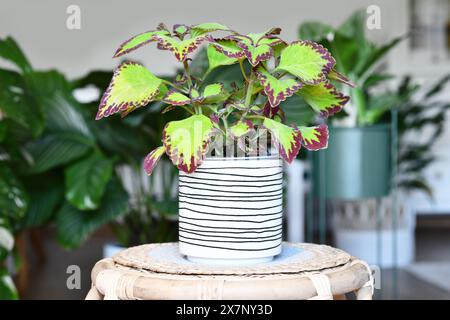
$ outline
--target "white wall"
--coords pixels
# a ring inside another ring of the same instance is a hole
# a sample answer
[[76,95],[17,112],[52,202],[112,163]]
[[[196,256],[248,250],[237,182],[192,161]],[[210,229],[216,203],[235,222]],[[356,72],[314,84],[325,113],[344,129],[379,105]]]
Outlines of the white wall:
[[[272,26],[282,27],[284,35],[288,40],[296,40],[299,23],[308,20],[317,20],[338,24],[357,8],[365,8],[373,3],[381,7],[382,29],[371,32],[374,38],[382,40],[389,38],[391,32],[399,22],[406,6],[406,0],[339,0],[219,0],[164,0],[127,0],[42,0],[38,1],[24,0],[0,0],[0,36],[12,35],[22,46],[36,68],[57,68],[71,77],[78,77],[93,69],[111,69],[119,63],[110,58],[119,44],[134,34],[152,29],[160,22],[164,22],[168,25],[179,23],[193,24],[202,22],[217,21],[243,32],[260,32]],[[152,45],[129,57],[142,61],[156,74],[171,72],[176,60],[170,54],[156,50]],[[67,30],[66,25],[66,8],[72,4],[80,5],[81,11],[81,30]]]

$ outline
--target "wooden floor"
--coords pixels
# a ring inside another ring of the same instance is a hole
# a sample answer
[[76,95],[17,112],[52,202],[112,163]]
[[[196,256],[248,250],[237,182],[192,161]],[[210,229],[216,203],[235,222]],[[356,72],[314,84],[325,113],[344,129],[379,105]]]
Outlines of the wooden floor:
[[[103,245],[113,239],[111,235],[106,229],[95,235],[90,241],[77,250],[71,251],[66,251],[49,239],[44,239],[45,250],[48,254],[46,262],[40,265],[30,253],[31,262],[33,266],[28,287],[21,298],[28,299],[83,299],[90,287],[90,271],[95,262],[101,258]],[[450,299],[450,292],[444,291],[421,280],[406,271],[385,269],[382,273],[382,290],[376,290],[375,299],[429,299],[433,300]],[[450,232],[446,230],[424,230],[417,233],[416,242],[417,251],[416,256],[417,261],[450,261]],[[81,289],[68,290],[66,284],[68,275],[66,272],[68,265],[79,265],[81,272]]]

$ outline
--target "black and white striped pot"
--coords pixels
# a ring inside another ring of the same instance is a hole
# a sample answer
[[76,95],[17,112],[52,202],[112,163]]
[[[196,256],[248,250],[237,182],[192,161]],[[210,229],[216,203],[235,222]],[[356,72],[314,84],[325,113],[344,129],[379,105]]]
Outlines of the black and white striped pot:
[[260,263],[269,261],[275,256],[281,252],[283,203],[282,198],[282,185],[283,173],[282,160],[277,156],[247,158],[207,158],[203,163],[194,173],[188,174],[180,171],[179,182],[179,247],[182,254],[186,255],[189,260],[202,263],[219,264],[237,264]]

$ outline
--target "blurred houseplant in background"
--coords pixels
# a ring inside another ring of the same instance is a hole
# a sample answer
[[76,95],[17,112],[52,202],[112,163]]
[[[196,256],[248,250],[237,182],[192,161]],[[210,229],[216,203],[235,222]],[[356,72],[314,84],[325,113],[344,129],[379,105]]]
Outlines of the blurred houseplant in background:
[[[107,123],[92,125],[98,102],[96,97],[93,102],[80,103],[73,97],[74,90],[86,87],[91,88],[100,86],[104,90],[102,78],[111,78],[111,72],[95,72],[70,84],[61,73],[54,71],[35,71],[13,38],[0,39],[0,56],[8,67],[0,68],[0,287],[0,298],[18,297],[7,275],[11,272],[18,272],[19,288],[24,289],[28,267],[25,244],[26,236],[42,226],[51,225],[55,227],[58,242],[67,249],[78,247],[97,229],[121,217],[123,223],[141,216],[139,209],[143,204],[154,211],[150,216],[168,212],[173,213],[173,206],[165,202],[162,194],[157,202],[152,194],[143,194],[136,201],[136,191],[129,187],[124,191],[123,183],[131,179],[123,173],[124,167],[140,170],[143,154],[160,140],[158,125],[162,117],[152,117],[152,107],[138,117],[131,117],[125,121],[114,121]],[[129,228],[127,237],[122,231],[121,238],[125,245],[146,241],[145,235],[135,236],[137,230]],[[34,251],[40,253],[42,249],[37,238],[33,238]],[[110,136],[115,136],[113,144]],[[12,240],[16,239],[14,248]],[[168,238],[172,232],[167,232]],[[157,206],[159,211],[153,210]]]
[[[394,80],[393,76],[385,72],[382,62],[385,55],[399,43],[404,37],[395,38],[384,45],[376,45],[367,39],[365,33],[365,11],[357,11],[338,28],[317,22],[309,22],[301,25],[299,31],[300,38],[318,40],[336,56],[342,71],[346,73],[354,84],[355,88],[346,88],[352,98],[350,103],[345,109],[346,114],[333,122],[331,139],[339,139],[331,142],[328,150],[314,159],[316,194],[329,199],[333,214],[335,240],[338,246],[368,261],[388,266],[393,264],[391,223],[393,219],[392,204],[388,196],[391,190],[391,140],[390,133],[391,111],[395,110],[398,114],[398,155],[397,159],[398,167],[396,182],[402,192],[399,197],[397,263],[403,266],[412,260],[414,248],[414,224],[403,195],[405,191],[422,190],[431,195],[431,190],[423,177],[423,171],[435,160],[431,153],[432,144],[442,132],[447,104],[434,101],[433,98],[443,89],[448,77],[438,81],[426,94],[418,95],[420,87],[411,83],[409,78],[404,79],[397,90],[389,90],[390,80]],[[426,128],[433,134],[420,142],[411,140],[411,136],[416,137]],[[376,244],[378,240],[381,245],[382,256],[377,256]],[[376,228],[379,233],[377,239]]]
[[[99,140],[99,144],[112,155],[118,156],[121,160],[117,167],[118,173],[124,186],[130,197],[128,213],[112,221],[110,225],[117,239],[117,244],[112,243],[107,246],[113,250],[118,250],[122,247],[126,247],[146,243],[172,241],[176,239],[176,223],[177,217],[176,186],[177,170],[171,166],[168,161],[162,160],[161,166],[155,169],[155,174],[149,178],[142,169],[142,154],[158,146],[162,138],[161,133],[165,122],[181,118],[184,114],[166,113],[161,114],[164,104],[156,101],[151,103],[139,113],[132,113],[123,119],[113,118],[106,122],[97,122],[94,126],[94,131]],[[88,90],[95,89],[96,98],[85,105],[90,112],[90,122],[95,116],[100,100],[99,93],[106,89],[112,76],[112,72],[104,71],[93,71],[84,77],[73,82],[73,87],[79,90],[81,95]]]
[[[309,39],[317,41],[329,49],[338,60],[337,71],[347,74],[354,87],[342,87],[351,97],[351,101],[339,118],[333,120],[331,130],[335,132],[334,138],[335,144],[330,149],[323,153],[316,163],[316,180],[322,181],[324,192],[327,198],[351,199],[380,197],[388,194],[389,190],[390,162],[390,132],[389,123],[384,115],[392,109],[396,101],[394,97],[388,96],[391,100],[375,95],[392,76],[383,72],[380,63],[387,53],[401,41],[402,37],[396,38],[384,45],[376,45],[366,37],[366,11],[357,11],[352,15],[340,26],[335,28],[319,22],[306,22],[299,27],[299,38],[304,39]],[[319,162],[323,162],[326,170],[319,170]]]

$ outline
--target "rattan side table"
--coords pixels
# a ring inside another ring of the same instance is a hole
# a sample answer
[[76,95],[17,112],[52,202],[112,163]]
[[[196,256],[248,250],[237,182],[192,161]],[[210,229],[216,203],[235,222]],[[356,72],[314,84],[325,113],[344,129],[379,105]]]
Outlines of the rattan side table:
[[341,298],[347,293],[354,292],[358,300],[371,299],[373,292],[373,279],[370,269],[366,263],[351,256],[344,251],[323,245],[296,243],[283,243],[283,252],[272,261],[268,263],[244,266],[221,266],[201,265],[190,262],[178,253],[178,243],[164,243],[143,245],[127,249],[117,254],[112,258],[104,259],[97,262],[91,273],[92,287],[86,298],[93,300],[129,299],[144,300],[167,299],[317,299]]

